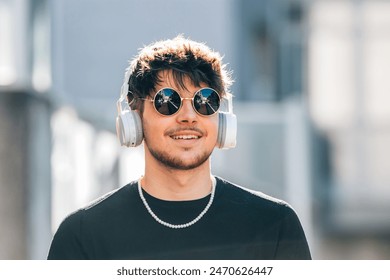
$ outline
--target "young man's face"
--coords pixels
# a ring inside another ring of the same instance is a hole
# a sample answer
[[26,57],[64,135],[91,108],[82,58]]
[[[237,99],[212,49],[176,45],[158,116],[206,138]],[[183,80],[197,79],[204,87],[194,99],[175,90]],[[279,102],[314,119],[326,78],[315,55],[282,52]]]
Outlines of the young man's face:
[[[189,170],[200,166],[207,162],[217,142],[218,124],[218,113],[211,116],[204,116],[200,115],[194,110],[191,99],[184,99],[180,110],[176,114],[169,116],[160,115],[154,108],[152,102],[145,101],[143,113],[143,127],[144,133],[146,162],[151,161],[155,161],[169,168],[183,170]],[[167,87],[175,89],[184,98],[193,97],[195,92],[208,85],[202,83],[200,87],[195,87],[189,79],[185,79],[185,89],[178,87],[169,72],[165,71],[161,72],[162,82],[156,86],[157,91]]]

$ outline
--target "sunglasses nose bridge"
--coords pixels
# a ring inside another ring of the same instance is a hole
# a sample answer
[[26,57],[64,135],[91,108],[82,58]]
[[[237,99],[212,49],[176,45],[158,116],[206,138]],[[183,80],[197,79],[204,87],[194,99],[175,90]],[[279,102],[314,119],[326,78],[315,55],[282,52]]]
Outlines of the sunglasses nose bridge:
[[197,115],[197,113],[195,110],[195,108],[193,102],[193,98],[187,97],[182,97],[181,100],[181,109],[179,110],[179,114],[186,116],[190,116],[191,117]]
[[183,101],[188,101],[186,102],[192,106],[193,102],[194,99],[189,97],[181,97],[182,106],[184,106],[185,102]]

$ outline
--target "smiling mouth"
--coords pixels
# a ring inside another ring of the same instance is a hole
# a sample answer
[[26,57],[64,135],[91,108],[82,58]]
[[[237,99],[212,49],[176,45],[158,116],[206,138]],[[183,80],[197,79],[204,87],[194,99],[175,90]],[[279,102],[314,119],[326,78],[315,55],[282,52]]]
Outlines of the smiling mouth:
[[193,140],[197,140],[201,139],[204,135],[203,131],[198,128],[194,127],[190,127],[192,128],[177,128],[170,130],[169,129],[166,133],[166,136],[169,136],[171,139],[176,140],[183,140],[188,141]]
[[170,137],[175,140],[188,140],[199,139],[200,137],[201,136],[193,135],[174,135]]

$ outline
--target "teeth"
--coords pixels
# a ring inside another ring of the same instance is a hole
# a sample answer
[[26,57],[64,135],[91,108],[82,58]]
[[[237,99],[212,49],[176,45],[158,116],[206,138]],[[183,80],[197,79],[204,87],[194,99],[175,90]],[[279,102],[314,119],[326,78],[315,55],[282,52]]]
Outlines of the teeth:
[[182,139],[186,140],[191,139],[198,139],[199,137],[200,136],[192,135],[179,135],[171,137],[176,140],[178,139]]

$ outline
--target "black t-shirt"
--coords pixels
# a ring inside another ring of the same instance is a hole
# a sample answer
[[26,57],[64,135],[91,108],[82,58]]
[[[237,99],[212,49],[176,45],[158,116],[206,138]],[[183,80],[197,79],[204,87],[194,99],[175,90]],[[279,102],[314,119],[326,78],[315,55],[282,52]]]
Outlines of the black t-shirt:
[[[295,212],[289,205],[282,201],[238,186],[216,177],[217,181],[215,196],[213,203],[206,214],[198,222],[187,228],[174,229],[161,225],[148,213],[140,198],[136,182],[131,183],[106,195],[85,208],[81,209],[70,215],[62,222],[53,239],[49,252],[48,259],[176,259],[274,259],[311,259],[310,253],[303,229]],[[154,213],[161,219],[172,224],[182,224],[193,220],[205,207],[210,199],[210,195],[201,199],[189,201],[166,201],[158,199],[144,192],[145,197]]]

